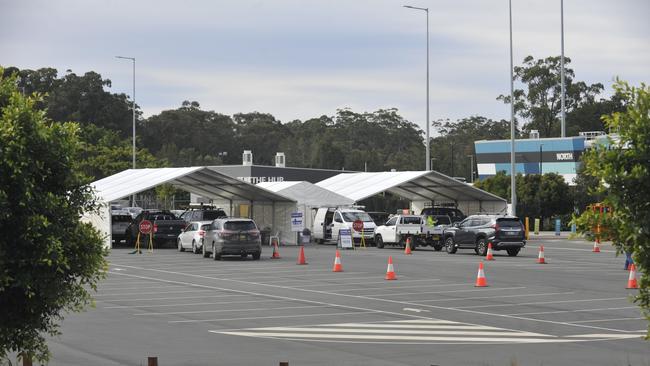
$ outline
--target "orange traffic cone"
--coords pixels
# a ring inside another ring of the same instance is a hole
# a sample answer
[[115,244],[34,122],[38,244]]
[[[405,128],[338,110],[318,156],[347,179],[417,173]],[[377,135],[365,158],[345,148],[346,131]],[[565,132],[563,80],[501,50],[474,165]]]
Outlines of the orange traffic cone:
[[487,252],[485,259],[491,261],[491,260],[495,260],[493,255],[492,244],[490,243],[488,243],[488,247]]
[[396,280],[396,275],[394,271],[392,259],[392,256],[389,256],[388,261],[387,272],[385,278],[387,280]]
[[333,269],[332,271],[335,272],[342,272],[343,270],[341,262],[341,256],[339,251],[337,248],[336,252]]
[[297,264],[300,265],[305,265],[307,264],[304,251],[304,246],[300,246],[299,256],[298,257]]
[[599,249],[600,239],[598,238],[596,238],[595,242],[594,240],[594,245],[592,251],[592,252],[596,253],[600,253],[600,247]]
[[279,254],[278,243],[274,241],[273,246],[273,252],[271,258],[272,259],[279,259],[281,258]]
[[638,286],[636,276],[636,269],[634,264],[631,264],[630,266],[628,282],[626,289],[638,289]]
[[536,262],[539,264],[546,264],[547,262],[545,260],[544,248],[543,245],[540,245],[539,251],[538,258]]
[[484,270],[483,262],[479,262],[479,266],[475,287],[488,287],[485,275]]
[[404,254],[409,255],[413,254],[412,253],[411,248],[411,237],[407,237],[406,242],[404,253]]

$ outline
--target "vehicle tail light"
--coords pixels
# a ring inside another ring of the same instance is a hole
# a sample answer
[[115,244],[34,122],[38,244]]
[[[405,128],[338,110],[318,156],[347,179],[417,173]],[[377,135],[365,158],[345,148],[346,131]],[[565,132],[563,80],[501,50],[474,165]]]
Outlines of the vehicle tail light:
[[158,226],[159,225],[155,224],[153,226],[153,231],[155,234],[158,230]]
[[249,234],[249,238],[251,239],[255,239],[259,238],[260,234],[260,232],[258,231],[251,231],[247,234]]
[[204,238],[205,236],[205,232],[204,230],[200,230],[198,231],[199,237]]

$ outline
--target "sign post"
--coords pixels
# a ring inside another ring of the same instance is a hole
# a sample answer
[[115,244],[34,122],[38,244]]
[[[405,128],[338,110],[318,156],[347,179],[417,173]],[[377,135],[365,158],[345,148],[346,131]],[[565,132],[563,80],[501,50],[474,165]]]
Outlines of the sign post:
[[366,248],[363,230],[364,228],[364,222],[358,219],[353,222],[352,227],[354,231],[359,232],[361,236],[360,243],[360,247]]
[[291,231],[292,231],[296,232],[297,238],[297,242],[296,240],[297,245],[301,245],[300,234],[300,233],[304,228],[304,219],[303,212],[292,212],[291,215]]

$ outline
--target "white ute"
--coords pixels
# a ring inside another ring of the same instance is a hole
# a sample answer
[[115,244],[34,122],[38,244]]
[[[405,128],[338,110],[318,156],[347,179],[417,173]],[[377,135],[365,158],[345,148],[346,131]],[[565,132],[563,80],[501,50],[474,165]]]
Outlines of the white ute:
[[423,217],[415,215],[396,215],[391,218],[383,225],[379,226],[375,229],[374,238],[376,244],[378,248],[382,248],[386,245],[394,245],[405,246],[407,238],[411,237],[411,249],[415,249],[422,235],[423,221]]

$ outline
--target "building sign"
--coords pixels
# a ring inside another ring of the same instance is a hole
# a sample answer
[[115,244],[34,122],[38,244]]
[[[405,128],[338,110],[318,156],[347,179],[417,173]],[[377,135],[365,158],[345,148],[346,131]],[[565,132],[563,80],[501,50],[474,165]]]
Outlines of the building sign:
[[566,153],[557,153],[556,155],[556,159],[559,161],[565,161],[567,160],[572,161],[573,159],[573,154],[572,152],[568,152]]
[[237,177],[237,179],[244,181],[251,184],[255,184],[263,182],[282,182],[284,181],[284,177],[276,177],[270,176],[268,177]]

